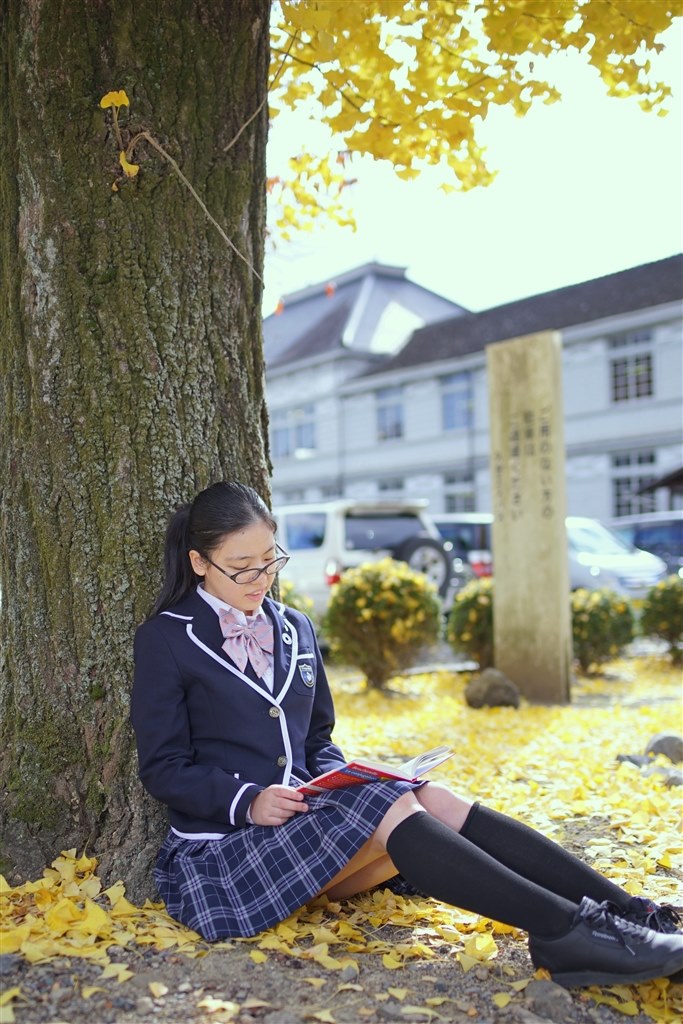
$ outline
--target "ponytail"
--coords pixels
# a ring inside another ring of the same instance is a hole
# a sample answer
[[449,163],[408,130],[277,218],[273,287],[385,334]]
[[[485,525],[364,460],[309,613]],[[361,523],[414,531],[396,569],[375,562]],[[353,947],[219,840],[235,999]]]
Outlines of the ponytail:
[[167,528],[164,549],[165,581],[150,613],[150,618],[177,604],[195,588],[200,580],[193,570],[189,556],[190,550],[196,550],[205,558],[220,545],[227,535],[244,529],[257,522],[265,522],[275,534],[277,524],[263,500],[251,487],[235,482],[218,482],[198,493],[193,502],[180,506],[170,520]]
[[150,613],[150,618],[175,605],[187,595],[196,585],[197,579],[188,556],[190,548],[190,522],[191,504],[187,503],[179,507],[169,521],[166,532],[164,546],[164,565],[165,579],[161,590]]

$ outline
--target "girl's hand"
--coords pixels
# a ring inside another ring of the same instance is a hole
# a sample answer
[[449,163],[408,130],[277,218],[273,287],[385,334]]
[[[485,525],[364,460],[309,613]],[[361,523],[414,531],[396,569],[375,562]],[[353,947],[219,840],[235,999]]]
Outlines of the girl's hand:
[[250,814],[255,825],[280,825],[298,813],[308,811],[308,806],[304,801],[304,795],[285,785],[272,785],[263,790],[252,802],[250,806]]

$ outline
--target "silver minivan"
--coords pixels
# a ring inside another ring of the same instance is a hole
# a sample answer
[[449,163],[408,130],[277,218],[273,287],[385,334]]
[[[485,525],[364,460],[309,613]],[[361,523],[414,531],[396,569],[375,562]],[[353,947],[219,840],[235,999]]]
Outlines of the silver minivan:
[[683,509],[626,515],[612,520],[608,523],[612,530],[630,546],[655,554],[665,562],[669,573],[683,578]]
[[[587,517],[569,516],[566,520],[570,589],[575,590],[580,588],[593,589],[608,588],[626,597],[639,598],[644,596],[651,587],[667,575],[667,565],[654,554],[634,548],[598,520]],[[495,566],[495,554],[491,551],[491,528],[494,517],[489,513],[433,514],[434,522],[444,538],[454,544],[454,549],[469,542],[478,545],[471,552],[462,546],[468,557],[486,566],[485,575],[491,574]],[[526,557],[533,557],[534,551],[528,551]],[[494,556],[486,562],[486,553]],[[486,542],[484,550],[479,546]]]

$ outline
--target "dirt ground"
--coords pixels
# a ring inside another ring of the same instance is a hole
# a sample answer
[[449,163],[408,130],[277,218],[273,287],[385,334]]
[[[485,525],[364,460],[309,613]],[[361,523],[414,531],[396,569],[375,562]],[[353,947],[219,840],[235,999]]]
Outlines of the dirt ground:
[[[266,963],[254,964],[245,945],[209,953],[206,957],[192,960],[178,953],[147,951],[117,953],[117,961],[127,963],[134,974],[128,981],[101,980],[101,968],[84,960],[65,959],[31,966],[12,956],[2,957],[1,991],[5,992],[18,984],[28,1002],[14,1002],[16,1022],[60,1024],[205,1024],[231,1021],[240,1024],[302,1024],[307,1021],[333,1021],[344,1024],[414,1021],[479,1022],[483,1024],[615,1024],[625,1016],[610,1006],[597,1004],[582,990],[567,991],[549,981],[534,980],[524,941],[505,936],[499,939],[500,954],[492,964],[476,966],[466,974],[451,956],[427,962],[409,962],[399,970],[387,970],[378,956],[361,957],[359,972],[331,972],[310,961],[271,952]],[[513,1000],[500,1010],[492,997],[513,991]],[[670,996],[683,1000],[683,984],[669,987]],[[515,993],[510,984],[516,981],[530,981],[524,990]],[[100,989],[86,1000],[81,993],[87,985]],[[629,1018],[637,1024],[652,1020],[639,1013]],[[7,1022],[6,1008],[0,1008],[0,1021]]]
[[[387,969],[379,955],[364,954],[354,957],[360,968],[331,971],[306,958],[271,951],[263,964],[251,960],[252,944],[237,942],[228,948],[208,949],[207,955],[193,960],[174,950],[160,952],[144,947],[119,950],[110,959],[126,964],[133,973],[128,980],[102,979],[102,966],[80,959],[59,959],[32,966],[16,955],[0,956],[0,992],[19,986],[23,997],[12,1002],[16,1024],[258,1024],[303,1024],[309,1020],[343,1024],[384,1024],[388,1021],[477,1022],[481,1024],[615,1024],[625,1016],[612,1006],[597,1004],[585,990],[567,991],[549,981],[535,978],[523,936],[497,935],[498,957],[465,972],[447,945],[430,961],[409,961],[399,969]],[[580,820],[567,834],[565,844],[577,853],[604,828],[601,819]],[[383,925],[379,937],[387,941],[412,941],[409,929]],[[683,977],[680,984],[668,984],[668,1001],[683,1006]],[[507,1005],[499,1008],[493,998],[506,993],[513,996]],[[653,1020],[643,1013],[628,1016],[637,1024]],[[0,1006],[0,1024],[11,1020],[6,1007]],[[630,989],[617,990],[620,1001],[629,998]]]
[[[303,1024],[312,1020],[337,1024],[385,1024],[392,1021],[476,1022],[483,1024],[622,1024],[626,1013],[635,1024],[683,1020],[683,980],[660,984],[658,1004],[661,1012],[648,1015],[631,1002],[636,990],[626,988],[567,991],[547,980],[535,978],[523,935],[497,935],[498,956],[465,972],[456,958],[457,946],[443,942],[432,959],[409,959],[400,969],[389,969],[378,952],[353,954],[357,966],[333,971],[304,956],[269,950],[263,962],[256,963],[251,955],[257,946],[244,941],[206,950],[206,955],[193,959],[173,949],[160,952],[143,945],[110,950],[110,959],[128,967],[132,975],[124,981],[102,977],[102,966],[82,958],[62,958],[32,965],[16,954],[0,955],[0,1024],[149,1024]],[[563,842],[573,852],[584,857],[591,840],[604,835],[607,823],[599,817],[581,818],[566,823]],[[387,943],[414,942],[420,931],[385,923],[377,928],[376,938]],[[623,1011],[599,1001],[603,997],[623,1004]],[[639,1006],[645,999],[641,988]]]

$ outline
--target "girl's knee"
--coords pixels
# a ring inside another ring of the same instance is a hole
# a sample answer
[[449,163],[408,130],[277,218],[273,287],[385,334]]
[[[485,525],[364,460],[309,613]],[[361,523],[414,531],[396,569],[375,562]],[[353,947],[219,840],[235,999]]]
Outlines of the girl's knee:
[[429,782],[415,793],[417,799],[422,807],[435,817],[457,831],[462,827],[473,805],[471,801],[454,793],[445,786],[438,783]]
[[385,849],[387,839],[395,827],[403,820],[415,813],[422,812],[426,809],[417,798],[416,792],[409,792],[402,795],[389,809],[378,826],[373,838]]

